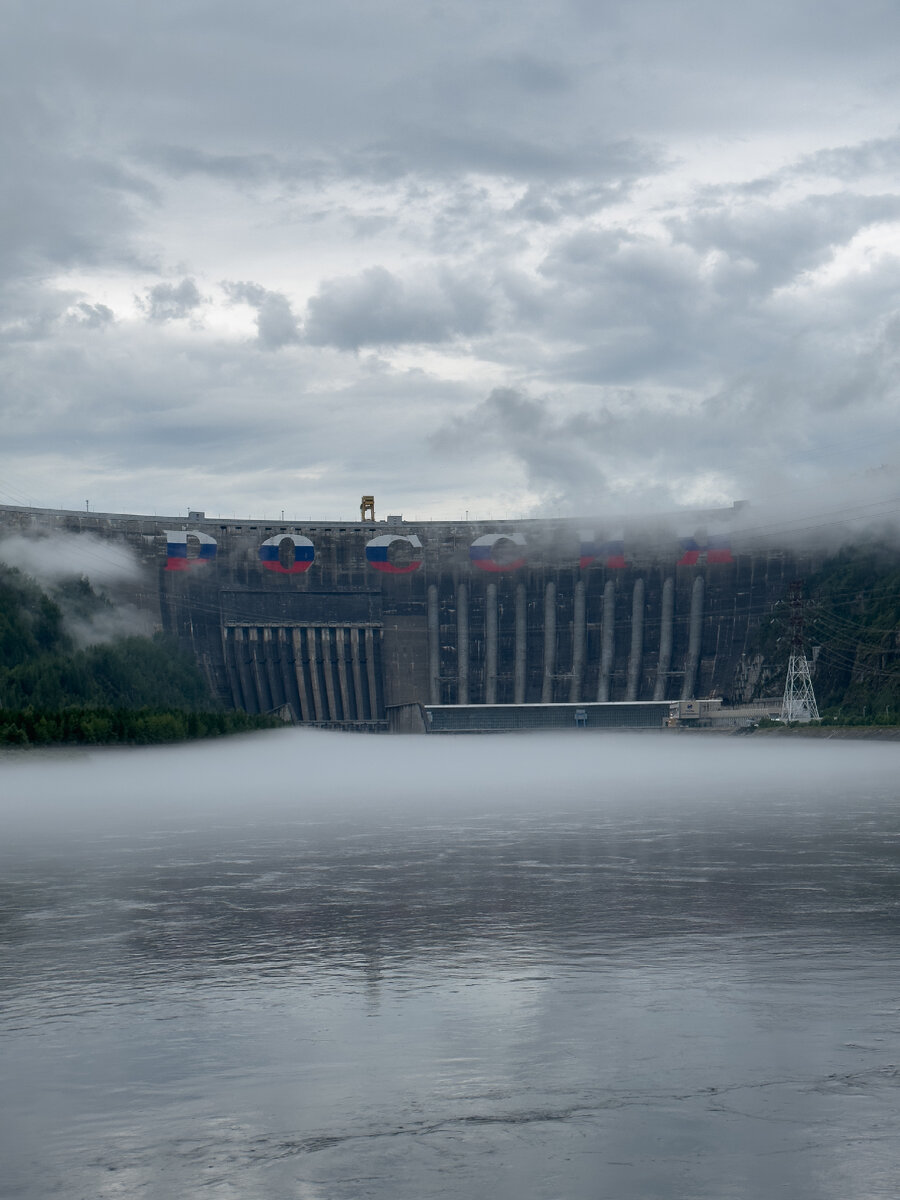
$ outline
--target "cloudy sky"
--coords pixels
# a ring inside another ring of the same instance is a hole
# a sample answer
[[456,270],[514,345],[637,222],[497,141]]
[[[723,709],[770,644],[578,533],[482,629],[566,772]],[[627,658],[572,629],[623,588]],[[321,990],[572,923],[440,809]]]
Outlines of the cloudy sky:
[[363,491],[375,493],[379,510],[420,517],[547,515],[707,504],[764,496],[822,506],[844,481],[897,478],[900,309],[900,7],[888,0],[760,0],[745,7],[704,0],[431,0],[257,0],[253,5],[225,0],[6,0],[1,54],[3,222],[0,226],[0,501],[104,510],[349,519]]

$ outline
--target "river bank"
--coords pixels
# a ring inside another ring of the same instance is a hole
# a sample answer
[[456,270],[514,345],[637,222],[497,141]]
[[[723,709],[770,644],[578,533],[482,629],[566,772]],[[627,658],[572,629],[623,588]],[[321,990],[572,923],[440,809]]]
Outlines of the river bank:
[[794,726],[774,725],[736,731],[757,738],[761,737],[866,740],[891,741],[900,741],[900,726],[836,726],[800,725]]

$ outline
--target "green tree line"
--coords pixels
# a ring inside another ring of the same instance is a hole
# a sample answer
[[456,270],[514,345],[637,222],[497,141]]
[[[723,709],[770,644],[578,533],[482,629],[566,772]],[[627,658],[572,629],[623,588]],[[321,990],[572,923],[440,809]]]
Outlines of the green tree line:
[[275,718],[254,716],[242,712],[188,711],[175,709],[70,708],[55,711],[29,707],[23,710],[0,710],[0,744],[44,746],[54,744],[99,745],[145,745],[219,736],[278,726],[282,723]]

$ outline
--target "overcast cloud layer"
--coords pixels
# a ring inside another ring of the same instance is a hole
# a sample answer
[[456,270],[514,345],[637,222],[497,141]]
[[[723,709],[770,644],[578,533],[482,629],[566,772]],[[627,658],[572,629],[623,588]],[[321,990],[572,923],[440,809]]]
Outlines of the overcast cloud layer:
[[124,4],[119,0],[9,2],[0,57],[4,194],[0,249],[0,501],[98,509],[347,519],[370,491],[381,509],[416,518],[594,512],[778,497],[808,505],[880,467],[877,486],[894,496],[900,341],[900,7],[872,0],[846,5],[761,0],[743,9],[706,0],[447,2],[267,0]]

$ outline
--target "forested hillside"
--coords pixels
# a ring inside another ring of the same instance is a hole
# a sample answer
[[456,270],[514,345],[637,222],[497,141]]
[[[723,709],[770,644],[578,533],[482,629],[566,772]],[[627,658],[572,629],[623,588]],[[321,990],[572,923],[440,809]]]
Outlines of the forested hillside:
[[18,571],[0,564],[0,706],[8,710],[29,705],[49,709],[73,705],[136,708],[147,706],[194,709],[211,707],[211,698],[196,664],[172,641],[159,635],[153,638],[131,637],[78,649],[66,630],[63,608],[86,617],[109,603],[95,593],[86,579],[66,584],[50,595],[33,580]]
[[210,712],[217,707],[194,660],[179,649],[175,640],[159,635],[150,638],[133,636],[79,648],[66,625],[102,616],[110,601],[95,593],[86,579],[70,581],[48,593],[37,582],[17,570],[0,564],[0,742],[19,744],[34,742],[145,742],[175,740],[269,726],[276,722],[239,713]]
[[831,709],[846,717],[864,717],[894,724],[900,723],[900,551],[891,543],[846,548],[825,563],[821,571],[807,580],[808,602],[804,611],[807,654],[815,654],[814,684],[820,710]]

